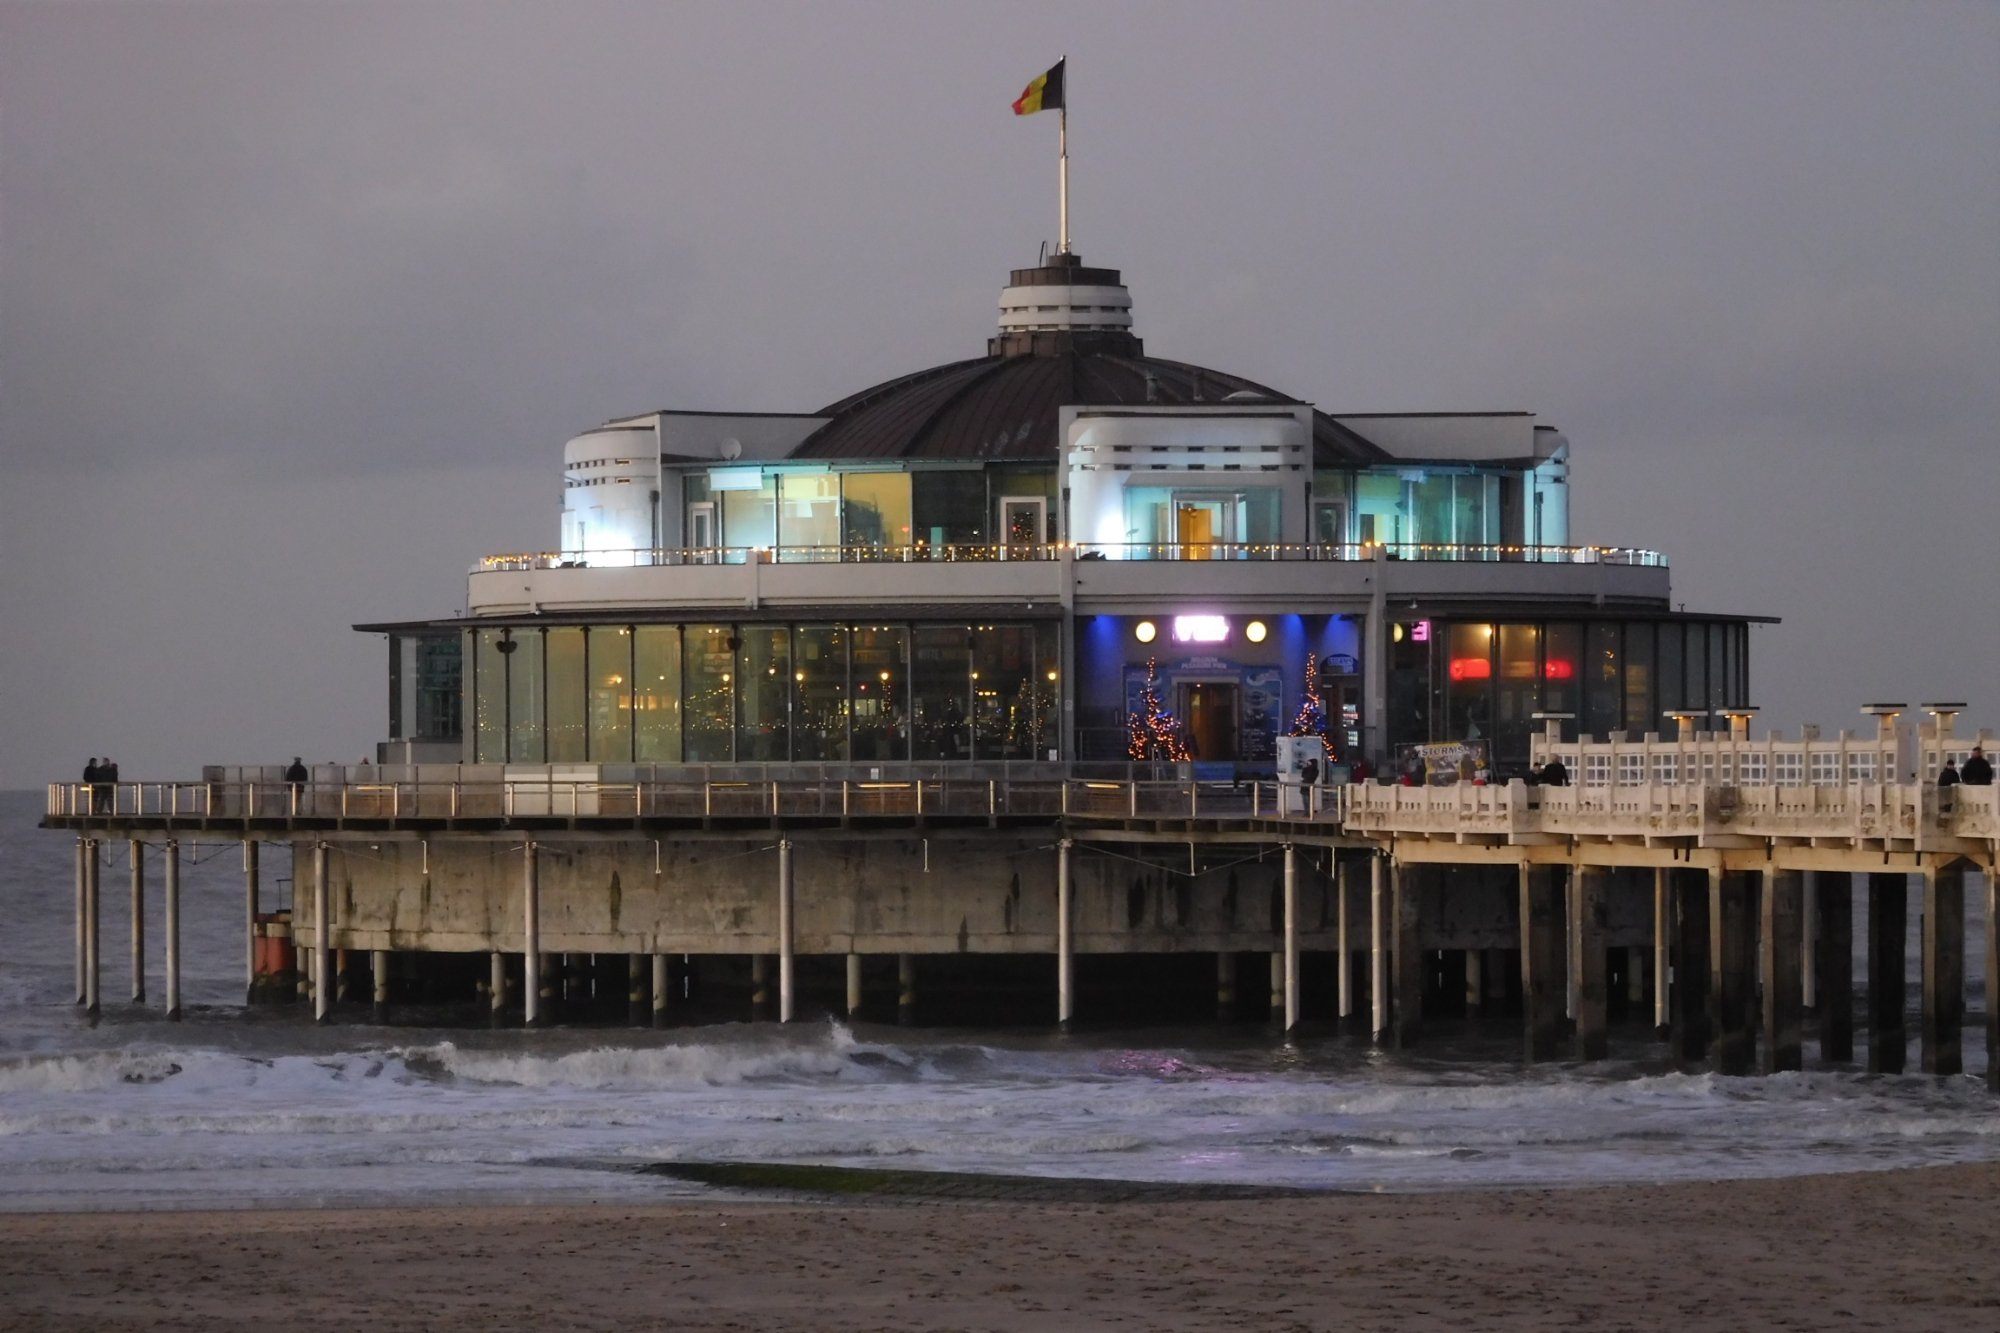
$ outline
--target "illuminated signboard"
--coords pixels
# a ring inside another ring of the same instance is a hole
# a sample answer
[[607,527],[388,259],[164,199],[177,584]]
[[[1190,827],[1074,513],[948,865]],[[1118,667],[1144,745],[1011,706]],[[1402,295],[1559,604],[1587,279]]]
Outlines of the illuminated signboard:
[[1190,643],[1219,643],[1227,640],[1229,633],[1229,623],[1226,617],[1218,615],[1180,615],[1173,619],[1173,637],[1177,642]]
[[1411,641],[1416,642],[1429,642],[1431,637],[1431,622],[1427,619],[1417,621],[1411,624],[1409,634]]

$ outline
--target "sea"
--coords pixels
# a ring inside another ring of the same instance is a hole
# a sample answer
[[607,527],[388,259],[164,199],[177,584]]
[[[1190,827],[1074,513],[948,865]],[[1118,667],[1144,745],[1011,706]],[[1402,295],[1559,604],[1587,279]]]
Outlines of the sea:
[[[128,860],[124,846],[108,849],[103,870],[103,1016],[93,1026],[74,1002],[73,837],[38,828],[41,792],[0,793],[0,1212],[676,1200],[708,1189],[641,1170],[655,1163],[788,1163],[1166,1183],[1397,1192],[1783,1176],[1990,1160],[2000,1157],[2000,1099],[1985,1089],[1980,984],[1973,978],[1963,1075],[1944,1078],[1815,1068],[1767,1078],[1676,1072],[1644,1022],[1614,1029],[1610,1060],[1524,1066],[1514,1021],[1429,1024],[1419,1052],[1387,1052],[1329,1022],[1289,1039],[1257,1025],[1053,1031],[911,1028],[827,1021],[716,1024],[665,1029],[373,1026],[366,1013],[315,1026],[303,1006],[244,1007],[241,853],[237,843],[183,844],[184,1021],[163,1020],[162,869],[147,866],[148,1007],[130,1003]],[[283,850],[265,851],[265,894],[289,874]],[[1983,884],[1967,890],[1975,941]]]

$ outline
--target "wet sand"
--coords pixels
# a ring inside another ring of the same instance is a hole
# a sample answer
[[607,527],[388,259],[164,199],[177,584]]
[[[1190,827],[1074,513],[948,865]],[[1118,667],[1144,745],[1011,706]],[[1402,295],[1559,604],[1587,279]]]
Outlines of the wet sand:
[[2000,1329],[2000,1164],[1781,1180],[1493,1193],[1221,1199],[1164,1195],[1043,1200],[875,1193],[814,1200],[747,1198],[648,1206],[0,1215],[0,1328],[93,1329],[334,1327],[364,1331],[492,1327],[725,1330],[1082,1329],[1952,1329]]

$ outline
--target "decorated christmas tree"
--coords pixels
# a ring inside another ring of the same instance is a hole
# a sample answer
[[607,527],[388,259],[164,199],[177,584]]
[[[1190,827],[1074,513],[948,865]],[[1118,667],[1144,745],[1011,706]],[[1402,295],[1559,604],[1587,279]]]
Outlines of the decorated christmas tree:
[[1134,761],[1152,758],[1180,762],[1191,758],[1175,717],[1161,702],[1158,689],[1157,658],[1148,660],[1146,678],[1141,688],[1139,707],[1127,714],[1128,740],[1128,757]]
[[1324,699],[1320,692],[1320,672],[1318,655],[1312,652],[1308,657],[1304,677],[1304,691],[1300,706],[1286,734],[1294,737],[1319,736],[1326,745],[1329,753],[1334,749],[1329,730],[1329,720]]

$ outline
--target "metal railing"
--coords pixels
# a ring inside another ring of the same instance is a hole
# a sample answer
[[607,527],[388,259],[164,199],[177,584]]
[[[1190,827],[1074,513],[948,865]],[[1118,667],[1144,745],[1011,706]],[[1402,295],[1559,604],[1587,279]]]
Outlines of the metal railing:
[[792,545],[518,553],[483,556],[471,573],[582,568],[678,567],[711,565],[971,562],[1080,560],[1153,561],[1220,560],[1249,561],[1368,561],[1378,558],[1408,561],[1608,565],[1665,568],[1668,562],[1663,553],[1646,549],[1590,545],[1560,546],[1505,544],[1421,543],[1150,542],[1146,543],[974,543],[897,545]]

